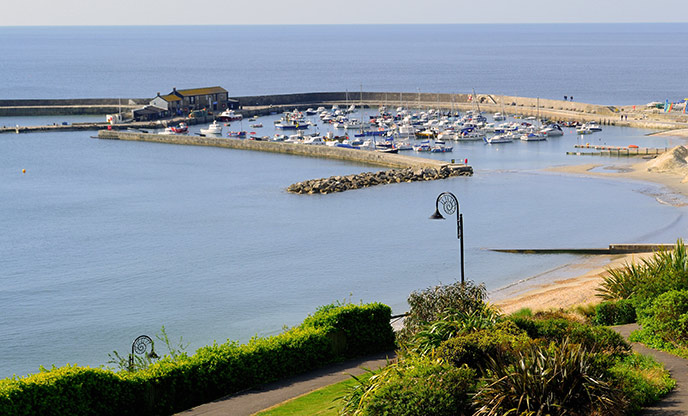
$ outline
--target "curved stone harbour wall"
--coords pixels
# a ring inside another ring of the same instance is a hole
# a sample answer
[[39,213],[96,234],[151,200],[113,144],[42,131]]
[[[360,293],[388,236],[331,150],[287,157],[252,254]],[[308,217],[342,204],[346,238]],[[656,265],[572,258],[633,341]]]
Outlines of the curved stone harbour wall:
[[178,135],[138,133],[108,130],[100,130],[97,138],[104,139],[151,142],[183,145],[208,146],[289,154],[301,156],[335,159],[392,168],[392,170],[379,172],[311,180],[291,185],[288,189],[289,192],[310,194],[338,192],[381,184],[443,179],[454,176],[474,174],[472,167],[460,164],[449,164],[443,161],[418,157],[326,146],[296,144],[276,142]]

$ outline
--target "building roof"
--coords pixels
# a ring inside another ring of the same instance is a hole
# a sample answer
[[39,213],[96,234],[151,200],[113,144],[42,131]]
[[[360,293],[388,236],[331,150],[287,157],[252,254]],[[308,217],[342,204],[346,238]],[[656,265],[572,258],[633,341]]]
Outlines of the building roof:
[[[208,95],[222,93],[227,93],[227,90],[218,86],[213,87],[209,87],[192,89],[176,90],[176,94],[182,96],[182,97],[187,96],[193,96]],[[169,95],[175,94],[174,92]]]
[[169,94],[167,95],[161,96],[159,97],[166,101],[168,102],[179,101],[183,100],[182,99],[182,98],[174,94]]

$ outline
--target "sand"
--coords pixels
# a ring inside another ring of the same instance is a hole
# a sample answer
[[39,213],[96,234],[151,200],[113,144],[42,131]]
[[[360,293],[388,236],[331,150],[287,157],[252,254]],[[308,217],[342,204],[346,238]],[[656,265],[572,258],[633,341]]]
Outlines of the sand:
[[[638,262],[645,258],[652,256],[652,252],[643,254],[586,256],[578,263],[564,266],[571,270],[580,269],[580,273],[576,277],[556,279],[527,289],[519,293],[515,292],[505,299],[492,300],[493,304],[501,309],[502,313],[511,313],[523,308],[529,308],[533,310],[568,309],[578,305],[598,304],[601,300],[595,293],[608,269],[620,267],[625,263]],[[640,162],[631,166],[625,165],[617,167],[609,163],[602,163],[551,168],[547,171],[571,175],[593,176],[650,182],[666,187],[671,192],[656,196],[658,202],[676,205],[686,205],[688,200],[688,149],[679,146],[655,159]],[[678,198],[670,196],[677,193]]]

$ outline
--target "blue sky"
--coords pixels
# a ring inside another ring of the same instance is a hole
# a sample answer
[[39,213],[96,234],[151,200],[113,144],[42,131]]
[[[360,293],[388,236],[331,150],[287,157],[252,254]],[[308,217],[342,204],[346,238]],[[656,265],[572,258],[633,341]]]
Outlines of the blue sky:
[[348,24],[356,23],[371,24],[418,23],[515,23],[684,22],[688,21],[688,0],[666,0],[657,2],[644,0],[609,1],[605,0],[422,0],[349,0],[343,1],[321,0],[256,0],[252,1],[222,0],[187,1],[177,0],[122,0],[107,2],[100,0],[34,0],[6,2],[0,15],[0,26],[53,25],[163,25],[244,24]]

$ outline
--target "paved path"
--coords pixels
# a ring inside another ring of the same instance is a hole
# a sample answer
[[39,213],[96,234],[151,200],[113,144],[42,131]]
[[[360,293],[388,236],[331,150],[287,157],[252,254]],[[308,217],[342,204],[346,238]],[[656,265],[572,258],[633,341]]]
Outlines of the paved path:
[[[642,354],[648,355],[663,363],[676,381],[676,385],[675,389],[653,406],[644,409],[640,415],[645,416],[671,416],[688,415],[688,360],[683,359],[665,352],[650,349],[639,343],[631,343],[633,350]],[[639,329],[638,323],[611,327],[627,339],[632,331]]]
[[385,366],[389,360],[395,357],[393,352],[351,360],[307,373],[290,379],[267,384],[235,395],[229,396],[190,409],[177,414],[184,416],[248,416],[275,405],[318,389],[347,379],[352,375],[359,375],[365,372],[364,368],[374,370]]

